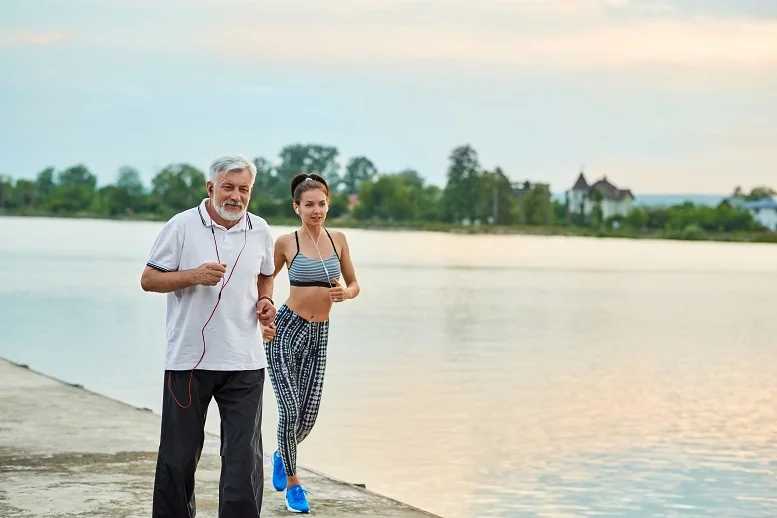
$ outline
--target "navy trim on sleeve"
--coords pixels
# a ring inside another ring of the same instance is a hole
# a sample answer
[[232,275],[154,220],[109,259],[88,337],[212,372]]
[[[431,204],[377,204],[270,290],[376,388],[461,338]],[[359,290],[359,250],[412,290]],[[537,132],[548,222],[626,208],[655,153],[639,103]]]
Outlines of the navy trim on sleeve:
[[149,262],[147,262],[147,266],[163,272],[169,272],[173,270],[171,270],[162,266]]

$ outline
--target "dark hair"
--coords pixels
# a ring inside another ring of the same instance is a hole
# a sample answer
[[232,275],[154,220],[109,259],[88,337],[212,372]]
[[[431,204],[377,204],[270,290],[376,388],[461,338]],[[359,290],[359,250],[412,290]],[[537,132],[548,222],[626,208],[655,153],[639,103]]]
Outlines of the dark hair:
[[329,194],[329,191],[327,183],[324,178],[317,174],[313,173],[300,173],[293,178],[291,184],[291,195],[295,203],[299,204],[302,193],[308,191],[308,190],[319,189],[323,190],[328,198]]

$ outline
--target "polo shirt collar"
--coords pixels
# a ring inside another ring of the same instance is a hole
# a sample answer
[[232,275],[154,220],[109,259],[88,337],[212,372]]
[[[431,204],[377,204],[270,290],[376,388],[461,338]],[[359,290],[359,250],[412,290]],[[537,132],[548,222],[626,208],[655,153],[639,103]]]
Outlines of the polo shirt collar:
[[[210,198],[204,198],[197,208],[199,216],[203,225],[208,227],[225,228],[212,220],[207,210],[206,203]],[[248,230],[253,228],[250,218],[246,218],[244,214],[237,224],[226,231],[241,231],[245,229],[247,219],[248,222]]]

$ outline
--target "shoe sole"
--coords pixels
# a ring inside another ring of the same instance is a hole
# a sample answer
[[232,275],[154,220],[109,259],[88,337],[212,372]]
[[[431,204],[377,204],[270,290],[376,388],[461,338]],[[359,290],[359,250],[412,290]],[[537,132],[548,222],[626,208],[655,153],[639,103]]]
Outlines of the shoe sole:
[[293,509],[288,503],[286,503],[286,507],[288,511],[296,513],[307,514],[309,513],[309,511],[305,511],[297,510]]

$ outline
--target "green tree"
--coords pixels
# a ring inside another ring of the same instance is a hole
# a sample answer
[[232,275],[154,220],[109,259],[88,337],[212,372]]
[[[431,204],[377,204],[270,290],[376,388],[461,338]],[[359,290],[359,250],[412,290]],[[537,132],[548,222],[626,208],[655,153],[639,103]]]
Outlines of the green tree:
[[252,197],[248,207],[250,211],[264,218],[281,217],[290,217],[290,213],[289,206],[292,204],[290,198],[284,201],[275,199],[265,193],[261,193],[257,195],[256,190],[252,192]]
[[308,146],[297,144],[284,147],[279,154],[280,160],[280,164],[276,167],[276,171],[278,179],[277,189],[273,193],[273,197],[280,198],[287,193],[292,179],[300,172],[312,172],[309,168],[309,151]]
[[480,166],[476,151],[468,144],[454,149],[449,158],[450,163],[447,174],[447,183],[443,193],[444,212],[447,220],[453,222],[460,222],[467,218],[470,222],[475,221],[477,208],[477,191]]
[[410,221],[419,219],[420,214],[426,212],[424,205],[426,192],[422,184],[418,183],[418,175],[413,171],[405,171],[398,174],[382,174],[373,179],[362,182],[359,194],[359,204],[353,215],[358,219],[368,219],[394,221]]
[[263,217],[290,217],[295,216],[291,208],[290,183],[282,184],[274,166],[270,161],[262,157],[258,157],[253,160],[257,170],[256,180],[253,187],[251,200],[249,207],[251,211]]
[[132,213],[128,206],[128,201],[127,197],[122,189],[115,185],[108,185],[99,189],[94,197],[92,202],[91,211],[100,215],[113,217]]
[[749,201],[757,201],[774,196],[777,192],[773,189],[769,187],[763,186],[759,186],[752,189],[750,193],[744,197]]
[[329,218],[339,218],[345,216],[348,212],[348,195],[344,193],[330,193],[330,204],[327,216]]
[[339,153],[336,147],[331,146],[313,145],[309,145],[309,153],[311,160],[309,171],[317,172],[325,178],[331,191],[335,193],[339,191],[342,180],[339,174],[340,165],[337,161]]
[[493,172],[485,171],[478,176],[478,194],[477,219],[484,221],[490,221],[494,224],[501,225],[508,225],[514,223],[517,217],[518,202],[511,183],[504,173],[498,166]]
[[20,179],[16,181],[14,189],[14,198],[16,206],[22,209],[29,209],[36,206],[38,194],[36,188],[36,182],[29,180]]
[[0,208],[4,208],[8,209],[15,208],[14,189],[13,179],[7,175],[0,175]]
[[143,211],[147,207],[148,203],[146,196],[146,189],[142,182],[139,172],[135,169],[129,166],[122,166],[119,170],[116,184],[117,192],[113,197],[114,199],[110,212],[114,214],[124,213],[131,214]]
[[412,169],[404,169],[397,174],[404,181],[418,189],[423,189],[425,181],[419,174],[416,170]]
[[96,178],[84,165],[81,164],[73,166],[63,171],[58,174],[58,187],[82,187],[93,190],[96,186]]
[[[262,157],[258,157],[253,160],[257,170],[254,186],[252,193],[252,196],[269,196],[278,189],[279,179],[275,172],[275,169],[272,163],[268,160]],[[289,185],[283,186],[288,189]]]
[[54,178],[55,170],[53,167],[48,167],[38,173],[36,180],[36,199],[37,205],[46,205],[50,196],[51,196],[56,187],[55,176]]
[[364,156],[358,156],[350,159],[346,167],[343,178],[344,192],[349,194],[358,193],[361,183],[371,179],[378,173],[374,163]]
[[47,204],[49,209],[56,213],[71,213],[88,212],[92,205],[97,181],[95,176],[84,165],[78,164],[58,173],[57,185],[50,197]]
[[525,194],[523,199],[525,224],[541,226],[542,225],[552,225],[553,210],[549,185],[539,183],[531,184],[529,191]]
[[184,163],[170,165],[159,171],[152,181],[152,195],[159,208],[160,214],[170,215],[198,205],[205,193],[206,177],[202,171],[191,165]]
[[648,224],[649,219],[647,213],[644,209],[638,208],[633,208],[631,212],[624,219],[624,224],[628,227],[638,230],[644,229]]
[[422,188],[420,195],[420,201],[418,204],[418,211],[416,216],[418,220],[423,221],[434,222],[443,221],[444,216],[442,208],[443,191],[438,186],[432,185],[427,185]]
[[119,169],[116,186],[127,194],[131,198],[139,198],[143,196],[145,192],[145,188],[143,184],[138,171],[130,166],[123,166]]
[[669,219],[669,213],[668,209],[662,208],[653,208],[646,210],[647,222],[646,226],[650,229],[663,229],[667,228],[667,224]]
[[552,219],[555,224],[563,225],[567,225],[567,204],[558,200],[552,200]]
[[[339,175],[340,164],[336,161],[339,155],[338,148],[314,144],[295,144],[284,147],[279,154],[281,162],[276,169],[279,182],[278,191],[289,188],[292,178],[301,172],[316,173],[325,178],[331,191],[336,192],[341,182]],[[281,194],[277,192],[276,196]]]

